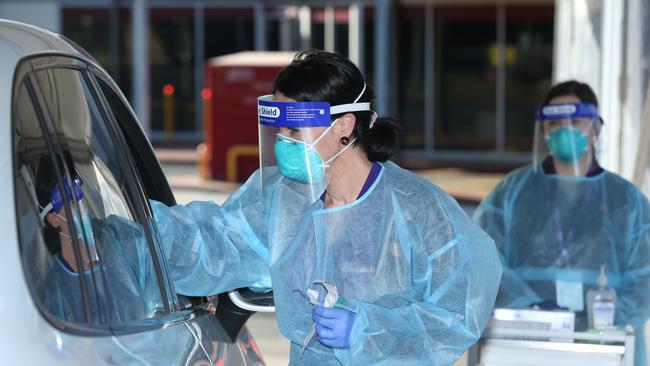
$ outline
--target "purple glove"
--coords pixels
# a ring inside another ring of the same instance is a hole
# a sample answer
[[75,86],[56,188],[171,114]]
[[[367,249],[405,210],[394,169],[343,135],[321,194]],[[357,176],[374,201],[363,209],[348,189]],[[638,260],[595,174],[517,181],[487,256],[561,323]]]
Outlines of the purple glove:
[[314,305],[313,310],[312,317],[316,325],[316,333],[320,342],[324,345],[333,348],[346,349],[350,347],[350,335],[353,323],[355,319],[355,313],[343,308],[326,308],[320,305]]

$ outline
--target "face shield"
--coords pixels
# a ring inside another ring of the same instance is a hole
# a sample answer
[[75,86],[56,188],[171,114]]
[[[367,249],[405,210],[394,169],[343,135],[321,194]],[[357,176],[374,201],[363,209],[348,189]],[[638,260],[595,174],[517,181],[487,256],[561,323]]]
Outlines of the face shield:
[[273,95],[266,95],[258,98],[258,119],[262,189],[280,183],[294,193],[312,203],[319,199],[325,191],[329,183],[331,174],[331,163],[354,143],[354,139],[340,150],[332,152],[322,141],[339,119],[332,120],[331,116],[360,111],[371,111],[369,102],[357,102],[365,91],[365,86],[353,103],[332,106],[327,102],[297,102],[275,101]]
[[584,175],[590,167],[593,156],[593,147],[596,142],[601,122],[596,106],[589,103],[570,103],[566,104],[559,104],[545,105],[539,108],[535,125],[533,161],[535,171],[541,169],[546,159],[551,159],[556,169],[562,167],[562,171],[574,176]]
[[[79,177],[74,178],[71,186],[67,177],[64,177],[63,185],[66,193],[62,193],[57,183],[51,191],[49,202],[41,211],[41,223],[45,219],[46,215],[51,212],[60,216],[62,220],[68,223],[72,222],[73,224],[77,241],[82,247],[80,253],[85,266],[99,261],[93,233],[91,218],[84,203],[84,194],[82,188],[83,183]],[[61,230],[60,233],[73,244],[75,241],[66,231],[70,232],[69,227],[68,230]],[[64,210],[64,199],[70,203],[71,213]]]

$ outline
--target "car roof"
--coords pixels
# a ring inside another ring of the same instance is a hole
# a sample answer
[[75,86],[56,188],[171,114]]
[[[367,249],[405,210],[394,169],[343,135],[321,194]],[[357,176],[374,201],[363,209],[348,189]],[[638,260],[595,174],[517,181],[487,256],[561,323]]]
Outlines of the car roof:
[[[16,71],[21,60],[33,56],[44,55],[62,55],[81,59],[105,73],[105,71],[92,56],[75,43],[61,35],[32,25],[0,18],[0,67],[0,127],[9,126],[14,77]],[[10,143],[10,129],[0,128],[0,144]],[[0,156],[0,168],[5,159]]]
[[60,35],[38,27],[23,23],[2,19],[0,19],[0,52],[3,56],[0,59],[0,80],[8,80],[6,77],[13,78],[13,74],[20,60],[26,57],[39,54],[52,53],[58,53],[70,55],[82,58],[92,62],[91,60]]

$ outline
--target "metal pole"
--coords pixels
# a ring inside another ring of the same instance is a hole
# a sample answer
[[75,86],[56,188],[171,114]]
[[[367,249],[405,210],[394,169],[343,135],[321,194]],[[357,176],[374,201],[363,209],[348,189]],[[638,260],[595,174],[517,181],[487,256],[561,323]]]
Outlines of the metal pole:
[[433,4],[427,3],[425,11],[425,33],[423,49],[424,49],[424,84],[425,110],[424,112],[425,150],[429,152],[434,151],[435,131],[434,127],[435,111],[435,91],[434,87],[435,83],[435,45],[434,8]]
[[280,25],[280,49],[283,51],[290,51],[294,49],[293,38],[293,30],[292,28],[295,15],[296,17],[295,7],[289,7],[281,14]]
[[[552,78],[553,84],[571,78],[571,60],[574,59],[573,55],[575,46],[572,41],[575,31],[575,25],[573,21],[573,14],[574,4],[573,0],[555,0],[554,34],[553,49],[553,73]],[[577,56],[575,59],[579,59]]]
[[195,79],[195,123],[195,133],[200,136],[203,130],[203,115],[202,117],[203,108],[199,108],[204,103],[201,94],[204,84],[204,73],[205,51],[205,28],[204,5],[201,3],[195,3],[194,12],[194,33],[195,63],[194,67]]
[[363,17],[364,11],[363,4],[357,2],[350,5],[348,12],[349,12],[348,49],[349,58],[361,71],[363,74],[363,66],[364,62],[363,58],[364,50],[364,37],[363,28],[364,24]]
[[147,0],[133,0],[132,22],[133,46],[132,52],[133,56],[133,77],[132,92],[135,111],[142,128],[147,136],[151,136],[150,125],[150,86],[149,82],[150,78],[149,49],[149,17]]
[[381,117],[389,114],[390,107],[388,102],[389,86],[389,62],[390,56],[389,52],[390,30],[390,0],[375,0],[375,7],[375,78],[376,104],[377,112]]
[[300,36],[301,45],[301,49],[306,49],[311,47],[311,11],[310,7],[305,5],[300,7],[298,11],[299,32]]
[[266,50],[266,44],[265,21],[265,11],[263,2],[259,1],[254,4],[254,14],[255,50],[260,51]]
[[505,151],[506,120],[505,116],[506,94],[506,61],[505,57],[506,31],[506,7],[502,0],[497,3],[497,50],[498,54],[497,73],[496,98],[495,126],[496,144],[496,151],[503,154]]
[[326,51],[333,52],[335,51],[335,9],[331,6],[326,6],[324,12],[324,47]]
[[163,89],[163,121],[164,139],[168,140],[172,139],[174,135],[175,113],[175,90],[172,84],[166,84]]

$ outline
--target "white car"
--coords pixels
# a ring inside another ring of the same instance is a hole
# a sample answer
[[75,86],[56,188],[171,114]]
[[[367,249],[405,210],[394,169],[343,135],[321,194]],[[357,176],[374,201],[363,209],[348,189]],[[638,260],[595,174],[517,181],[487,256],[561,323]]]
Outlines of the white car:
[[[175,292],[148,200],[153,199],[172,205],[175,200],[154,153],[125,98],[105,71],[81,48],[65,37],[25,24],[0,19],[0,198],[3,208],[0,212],[1,249],[0,264],[0,364],[13,365],[263,365],[264,361],[244,324],[250,313],[228,300],[246,304],[245,296],[221,296],[209,299],[185,297]],[[261,303],[270,301],[262,296]]]

